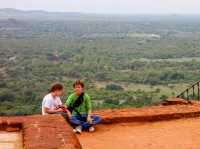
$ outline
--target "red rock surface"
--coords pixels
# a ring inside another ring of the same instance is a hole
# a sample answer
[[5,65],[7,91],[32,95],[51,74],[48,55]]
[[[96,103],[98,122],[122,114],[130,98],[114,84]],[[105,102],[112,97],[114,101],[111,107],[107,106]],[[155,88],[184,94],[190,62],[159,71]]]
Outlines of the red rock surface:
[[82,145],[83,149],[199,149],[200,139],[200,118],[188,118],[186,119],[182,119],[167,121],[150,122],[136,123],[119,123],[111,125],[98,125],[96,133],[84,133],[80,135],[77,135]]
[[[39,115],[34,116],[10,117],[0,117],[0,130],[15,131],[21,130],[23,134],[23,139],[24,149],[81,149],[81,146],[79,140],[73,132],[71,126],[66,122],[62,116],[54,115],[43,116]],[[98,138],[98,134],[104,132],[104,130],[108,131],[113,128],[116,128],[117,131],[123,131],[122,127],[114,127],[120,123],[125,123],[129,122],[131,126],[131,124],[136,124],[130,122],[145,122],[175,119],[189,117],[196,117],[200,116],[200,103],[196,102],[192,104],[177,105],[165,106],[158,106],[142,108],[138,109],[134,108],[126,109],[115,109],[103,110],[94,112],[94,113],[103,117],[102,124],[96,127],[98,128],[97,132],[90,134],[91,138],[89,137],[91,141],[86,139],[85,142],[81,139],[82,144],[88,143],[89,144],[91,143],[93,139]],[[105,133],[105,138],[110,136],[112,133]],[[127,137],[129,129],[125,130]],[[109,147],[109,142],[104,141],[106,147],[106,142]],[[118,132],[113,132],[113,133],[116,133],[114,137],[118,135]],[[111,125],[102,125],[104,124],[113,124]],[[100,140],[102,136],[100,136],[99,138]],[[131,132],[130,135],[131,138]]]
[[167,120],[180,118],[187,117],[195,117],[200,116],[200,103],[198,102],[194,102],[196,103],[184,105],[180,105],[160,106],[155,106],[142,108],[120,109],[113,109],[96,111],[95,114],[100,115],[101,115],[103,119],[102,123],[106,124],[130,122],[137,122],[154,121]]
[[164,105],[183,105],[190,104],[190,101],[187,101],[183,99],[179,98],[172,97],[167,99],[161,104]]

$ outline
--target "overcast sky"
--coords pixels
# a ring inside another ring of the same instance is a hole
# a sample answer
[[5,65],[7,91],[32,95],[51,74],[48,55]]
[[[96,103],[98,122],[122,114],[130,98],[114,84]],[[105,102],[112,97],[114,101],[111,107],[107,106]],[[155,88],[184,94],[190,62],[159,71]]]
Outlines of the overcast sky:
[[0,0],[0,8],[15,8],[25,10],[37,10],[58,11],[73,12],[106,13],[129,14],[136,14],[140,13],[144,14],[149,13],[153,14],[157,13],[161,14],[200,14],[200,0]]

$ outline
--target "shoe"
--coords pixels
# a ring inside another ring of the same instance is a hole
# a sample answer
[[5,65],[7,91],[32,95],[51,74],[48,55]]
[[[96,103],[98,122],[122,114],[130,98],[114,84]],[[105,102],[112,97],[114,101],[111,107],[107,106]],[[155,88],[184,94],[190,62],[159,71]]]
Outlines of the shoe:
[[89,130],[89,132],[94,132],[95,130],[95,128],[94,127],[90,127]]
[[82,132],[82,126],[78,126],[74,129],[72,130],[76,133],[77,133],[81,134]]
[[75,134],[77,132],[75,128],[74,127],[73,131]]

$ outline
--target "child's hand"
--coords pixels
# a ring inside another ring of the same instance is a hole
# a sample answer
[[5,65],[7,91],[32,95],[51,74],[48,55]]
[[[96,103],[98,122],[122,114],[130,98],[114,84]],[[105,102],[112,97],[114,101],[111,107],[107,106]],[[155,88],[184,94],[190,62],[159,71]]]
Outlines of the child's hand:
[[62,106],[61,104],[61,108],[67,108],[67,106],[63,104]]
[[92,123],[93,120],[92,120],[91,116],[88,115],[87,120],[87,122]]
[[59,112],[63,112],[63,110],[64,109],[60,108],[55,111]]

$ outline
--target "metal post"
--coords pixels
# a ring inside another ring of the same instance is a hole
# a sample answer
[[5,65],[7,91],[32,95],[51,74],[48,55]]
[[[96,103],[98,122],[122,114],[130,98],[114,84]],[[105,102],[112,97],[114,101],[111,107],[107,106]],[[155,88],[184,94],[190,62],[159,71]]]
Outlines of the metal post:
[[200,98],[200,82],[198,82],[198,101]]
[[195,97],[195,86],[191,87],[193,88],[193,101]]

